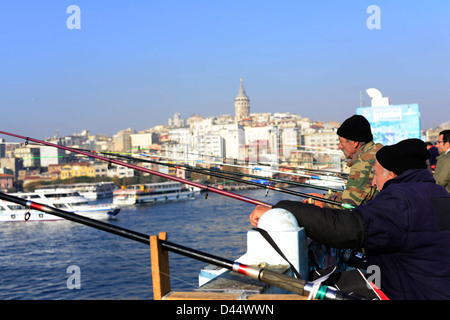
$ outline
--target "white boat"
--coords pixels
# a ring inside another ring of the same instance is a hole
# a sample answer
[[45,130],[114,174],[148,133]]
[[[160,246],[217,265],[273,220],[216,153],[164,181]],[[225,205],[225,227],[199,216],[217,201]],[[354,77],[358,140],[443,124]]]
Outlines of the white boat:
[[344,190],[345,186],[346,180],[341,178],[329,176],[327,175],[320,175],[316,176],[311,176],[310,179],[305,181],[306,184],[310,184],[314,186],[336,189]]
[[112,198],[114,190],[117,188],[113,182],[102,182],[98,183],[80,183],[74,185],[74,189],[79,191],[82,196],[92,201],[107,198]]
[[[113,218],[118,214],[120,210],[117,206],[109,204],[90,204],[88,200],[80,195],[77,191],[66,189],[44,189],[26,193],[10,193],[12,195],[38,203],[50,206],[80,215],[95,219],[102,219]],[[0,222],[29,221],[39,221],[62,220],[63,218],[37,210],[29,209],[21,205],[2,200],[0,200]]]
[[[79,192],[81,196],[90,200],[94,201],[106,198],[113,198],[113,191],[118,187],[112,182],[96,182],[94,183],[85,183],[65,184],[55,185],[53,188],[74,190]],[[39,190],[46,190],[47,188],[43,189],[36,189]]]
[[113,204],[123,206],[145,203],[152,203],[188,199],[193,198],[196,191],[194,188],[188,187],[178,182],[164,182],[162,183],[138,184],[128,186],[114,191],[113,200]]
[[308,180],[304,182],[313,186],[324,187],[333,189],[344,190],[345,188],[345,182],[343,181],[338,181],[320,180]]

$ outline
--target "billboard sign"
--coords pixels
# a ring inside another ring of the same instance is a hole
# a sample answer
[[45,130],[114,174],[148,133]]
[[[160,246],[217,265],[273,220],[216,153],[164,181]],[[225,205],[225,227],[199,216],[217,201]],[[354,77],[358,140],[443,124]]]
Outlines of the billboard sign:
[[360,107],[356,108],[356,114],[364,116],[369,121],[375,143],[380,143],[384,145],[391,145],[397,143],[402,140],[412,138],[421,138],[420,125],[420,119],[419,104],[406,104],[404,105],[391,105],[383,107]]

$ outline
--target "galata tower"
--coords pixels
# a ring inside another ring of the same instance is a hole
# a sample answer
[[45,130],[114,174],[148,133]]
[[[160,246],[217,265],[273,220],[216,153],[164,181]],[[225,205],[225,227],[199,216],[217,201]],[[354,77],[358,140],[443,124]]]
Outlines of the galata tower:
[[234,103],[235,107],[235,118],[236,122],[238,122],[245,118],[249,117],[250,113],[250,100],[246,94],[242,82],[242,77],[240,80],[240,87]]

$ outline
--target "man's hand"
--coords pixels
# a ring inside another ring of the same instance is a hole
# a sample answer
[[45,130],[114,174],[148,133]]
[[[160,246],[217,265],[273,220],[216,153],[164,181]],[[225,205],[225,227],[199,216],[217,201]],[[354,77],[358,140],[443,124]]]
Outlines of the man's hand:
[[250,221],[252,225],[252,226],[257,227],[259,220],[263,214],[267,211],[271,209],[272,208],[264,205],[258,205],[253,211],[250,216]]

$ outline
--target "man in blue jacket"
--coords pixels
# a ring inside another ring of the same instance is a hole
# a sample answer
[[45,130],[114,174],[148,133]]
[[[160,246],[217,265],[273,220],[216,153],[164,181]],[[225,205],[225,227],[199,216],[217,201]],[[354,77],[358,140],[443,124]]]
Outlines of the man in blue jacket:
[[[450,299],[450,195],[443,187],[436,184],[434,178],[427,168],[426,161],[430,156],[425,143],[418,139],[408,139],[391,146],[385,146],[377,152],[373,183],[380,191],[375,198],[366,204],[356,207],[353,211],[317,207],[312,205],[294,201],[280,201],[273,208],[283,208],[291,212],[305,229],[309,237],[323,244],[338,248],[360,249],[364,248],[369,265],[378,265],[381,275],[381,290],[391,299]],[[259,206],[250,215],[251,223],[255,226],[267,207]]]

